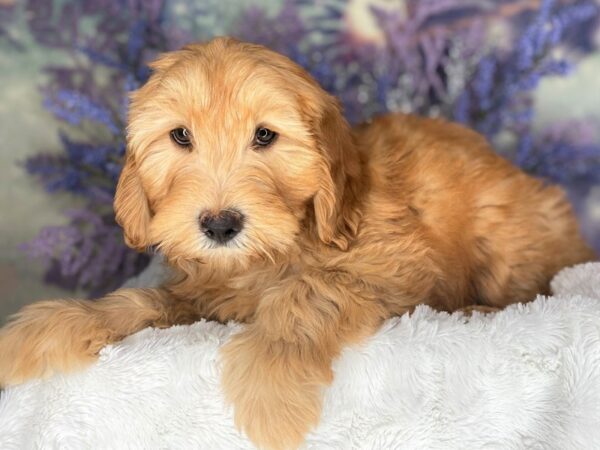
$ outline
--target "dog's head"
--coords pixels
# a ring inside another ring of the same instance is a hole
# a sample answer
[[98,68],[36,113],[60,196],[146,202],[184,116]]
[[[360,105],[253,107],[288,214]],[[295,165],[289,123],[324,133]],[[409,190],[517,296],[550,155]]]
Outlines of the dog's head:
[[203,45],[190,45],[179,51],[165,54],[152,64],[153,73],[148,82],[132,95],[129,119],[127,157],[117,188],[115,203],[117,221],[124,228],[127,244],[140,250],[154,244],[169,257],[215,261],[249,261],[287,253],[303,230],[326,243],[345,249],[356,230],[358,219],[355,179],[359,176],[360,167],[347,122],[343,118],[337,101],[321,89],[305,71],[287,58],[262,47],[221,37]]

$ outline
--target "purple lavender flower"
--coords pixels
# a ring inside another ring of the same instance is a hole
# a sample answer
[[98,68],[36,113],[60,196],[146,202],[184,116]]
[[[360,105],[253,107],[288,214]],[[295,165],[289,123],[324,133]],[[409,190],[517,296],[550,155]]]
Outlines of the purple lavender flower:
[[519,166],[530,172],[564,185],[575,187],[589,186],[600,183],[600,140],[595,128],[591,123],[583,121],[567,121],[560,123],[555,123],[543,130],[535,136],[531,134],[523,135],[519,141],[514,159]]
[[[85,288],[94,293],[113,289],[125,279],[141,269],[147,261],[147,257],[139,255],[125,247],[120,229],[114,221],[112,201],[125,149],[124,136],[127,91],[141,85],[150,74],[146,63],[158,52],[172,48],[167,31],[163,25],[164,0],[145,2],[132,0],[124,10],[121,0],[105,0],[85,2],[64,1],[57,8],[57,14],[51,14],[53,6],[47,1],[29,0],[26,6],[28,18],[33,35],[41,44],[88,56],[89,62],[82,63],[80,57],[72,67],[49,67],[46,72],[51,76],[45,91],[44,107],[66,124],[88,133],[88,139],[72,140],[66,132],[60,133],[65,153],[59,156],[40,154],[25,161],[26,169],[41,180],[49,192],[63,191],[87,199],[87,208],[70,214],[70,225],[63,227],[47,227],[27,247],[30,253],[38,256],[49,264],[47,280],[72,288]],[[82,32],[78,25],[83,17],[94,17],[97,21],[97,27],[92,37]],[[109,71],[110,83],[100,80],[95,69],[101,65]]]
[[104,126],[113,134],[119,134],[121,129],[117,124],[111,111],[106,107],[98,103],[86,96],[78,92],[70,90],[60,90],[55,93],[47,93],[44,103],[45,108],[54,114],[59,119],[63,120],[72,125],[78,125],[87,120],[92,121]]
[[120,230],[107,218],[85,209],[68,211],[71,221],[70,225],[45,227],[35,239],[23,245],[23,249],[30,255],[47,263],[49,267],[46,280],[65,287],[86,289],[95,296],[117,288],[127,279],[144,268],[148,261],[148,256],[130,252],[124,246]]
[[561,36],[567,28],[577,26],[579,22],[598,14],[598,7],[592,4],[580,2],[565,6],[557,6],[553,0],[544,0],[536,14],[523,31],[513,50],[507,53],[495,52],[482,58],[462,94],[455,103],[453,117],[457,121],[470,125],[487,136],[492,141],[501,130],[511,129],[526,136],[530,127],[534,112],[530,95],[544,76],[562,76],[568,73],[571,66],[569,62],[551,57],[551,52],[560,42]]

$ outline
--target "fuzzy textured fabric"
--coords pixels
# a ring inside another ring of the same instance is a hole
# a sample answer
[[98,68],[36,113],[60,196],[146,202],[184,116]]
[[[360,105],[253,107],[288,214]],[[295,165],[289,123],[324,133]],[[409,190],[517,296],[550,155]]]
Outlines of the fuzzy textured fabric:
[[[596,449],[600,441],[600,263],[589,263],[562,271],[553,282],[554,297],[541,297],[527,305],[513,305],[494,315],[474,314],[469,320],[458,314],[448,315],[420,306],[412,315],[388,320],[376,335],[362,345],[346,349],[335,365],[335,382],[325,393],[323,414],[319,427],[307,437],[306,449],[410,449],[521,448]],[[231,409],[224,404],[219,385],[219,347],[242,326],[202,321],[190,326],[177,326],[166,330],[146,329],[116,345],[105,348],[98,363],[82,372],[29,383],[3,391],[0,403],[0,449],[189,449],[253,449],[249,441],[234,428]]]

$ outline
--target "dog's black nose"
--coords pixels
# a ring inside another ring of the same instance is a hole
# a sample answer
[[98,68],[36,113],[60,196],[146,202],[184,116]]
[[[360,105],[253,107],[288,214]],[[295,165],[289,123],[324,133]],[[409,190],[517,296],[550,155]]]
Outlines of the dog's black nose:
[[208,238],[221,244],[225,243],[233,238],[242,230],[244,217],[240,212],[233,210],[222,210],[217,215],[207,212],[203,213],[200,217],[200,228]]

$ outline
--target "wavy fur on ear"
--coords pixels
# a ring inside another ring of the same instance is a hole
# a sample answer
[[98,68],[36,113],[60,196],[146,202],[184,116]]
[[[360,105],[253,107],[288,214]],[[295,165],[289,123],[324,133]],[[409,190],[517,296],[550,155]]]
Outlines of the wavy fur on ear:
[[185,50],[185,48],[179,51],[161,54],[148,66],[154,71],[146,84],[130,94],[131,105],[129,110],[126,160],[117,185],[115,197],[113,205],[117,222],[124,230],[126,244],[132,248],[139,250],[144,250],[151,245],[148,234],[148,228],[152,213],[149,203],[138,174],[138,169],[135,156],[137,148],[143,148],[147,143],[139,137],[137,131],[140,127],[140,114],[145,110],[141,105],[141,100],[151,95],[160,83],[163,73],[167,71]]
[[151,244],[148,238],[148,228],[151,216],[151,212],[148,201],[137,173],[136,163],[132,154],[129,152],[125,164],[120,176],[116,191],[114,202],[114,208],[117,223],[124,229],[125,241],[127,245],[138,250],[143,250]]
[[343,116],[339,102],[334,98],[322,92],[317,109],[317,118],[313,122],[313,135],[324,159],[324,172],[320,188],[313,200],[317,234],[320,239],[327,244],[332,244],[343,250],[347,249],[351,241],[356,235],[361,215],[358,205],[361,187],[365,181],[362,177],[361,159],[354,141],[349,125]]

